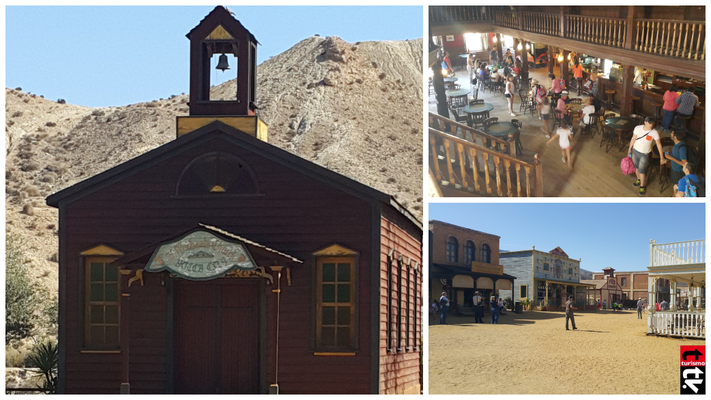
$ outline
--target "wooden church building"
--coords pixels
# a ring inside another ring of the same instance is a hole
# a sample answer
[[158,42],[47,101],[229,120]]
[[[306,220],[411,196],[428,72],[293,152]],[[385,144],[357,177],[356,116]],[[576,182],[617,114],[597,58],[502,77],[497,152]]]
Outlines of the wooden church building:
[[[59,393],[409,393],[420,394],[421,312],[422,304],[421,223],[390,196],[267,143],[267,126],[256,114],[256,39],[224,7],[217,7],[188,34],[191,56],[189,116],[177,118],[177,139],[48,197],[47,204],[59,208]],[[234,98],[222,101],[210,99],[210,60],[219,58],[218,69],[237,68],[237,87]],[[227,55],[232,56],[238,65],[227,66]]]

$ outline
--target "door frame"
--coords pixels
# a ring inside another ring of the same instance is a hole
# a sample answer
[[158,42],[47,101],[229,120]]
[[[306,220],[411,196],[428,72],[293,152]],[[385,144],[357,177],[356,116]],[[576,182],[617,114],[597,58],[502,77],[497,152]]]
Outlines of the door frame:
[[[175,337],[177,333],[175,330],[176,325],[175,320],[176,315],[175,310],[175,304],[177,288],[176,285],[176,280],[180,279],[186,282],[191,281],[178,277],[171,277],[166,280],[166,302],[167,306],[166,315],[166,367],[165,392],[169,394],[176,394],[176,387],[175,383],[177,370],[175,367],[176,345]],[[258,386],[261,392],[255,394],[268,394],[269,385],[267,381],[267,342],[269,339],[267,336],[267,301],[265,280],[257,278],[217,278],[222,281],[226,282],[238,279],[258,280],[257,289],[259,293],[259,298],[258,302],[260,309],[258,312],[259,317],[258,338],[258,357],[259,361],[258,374],[260,381]]]

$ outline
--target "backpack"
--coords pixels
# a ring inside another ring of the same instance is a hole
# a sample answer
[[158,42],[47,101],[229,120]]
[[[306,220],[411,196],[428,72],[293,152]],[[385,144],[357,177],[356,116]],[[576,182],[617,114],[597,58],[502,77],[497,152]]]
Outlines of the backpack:
[[626,175],[630,175],[635,173],[635,169],[633,161],[631,157],[628,156],[623,159],[622,158],[621,165],[622,173]]
[[439,302],[439,305],[442,306],[446,306],[447,304],[447,300],[445,298],[441,298]]
[[695,185],[691,179],[687,175],[683,178],[686,182],[686,185],[684,195],[684,197],[705,197],[705,186],[701,178],[698,176],[699,183]]
[[475,77],[474,77],[471,82],[472,85],[477,85],[478,81],[479,80]]
[[698,165],[700,160],[697,149],[693,146],[688,146],[684,143],[682,141],[682,144],[679,149],[681,149],[682,146],[686,148],[687,158],[687,162],[697,165]]

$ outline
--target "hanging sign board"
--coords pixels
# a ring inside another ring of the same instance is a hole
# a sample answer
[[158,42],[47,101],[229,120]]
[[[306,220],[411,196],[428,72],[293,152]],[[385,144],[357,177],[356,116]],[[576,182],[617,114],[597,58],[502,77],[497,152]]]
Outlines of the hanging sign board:
[[155,250],[144,271],[153,272],[167,270],[174,274],[190,280],[207,280],[221,277],[233,270],[252,271],[258,269],[256,264],[242,243],[227,241],[209,232],[203,231],[195,231],[173,242],[163,244]]

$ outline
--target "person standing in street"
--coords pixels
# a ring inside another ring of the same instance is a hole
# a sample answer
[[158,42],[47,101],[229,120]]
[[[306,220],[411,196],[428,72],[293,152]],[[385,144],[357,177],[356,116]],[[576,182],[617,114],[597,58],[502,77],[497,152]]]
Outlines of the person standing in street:
[[642,319],[642,314],[644,307],[644,303],[641,297],[640,297],[637,303],[637,309],[638,319]]
[[574,318],[573,310],[575,310],[574,304],[572,296],[571,296],[565,304],[566,322],[566,330],[569,330],[568,326],[568,320],[570,320],[571,321],[573,330],[577,330],[577,329]]
[[450,303],[450,301],[447,296],[446,292],[442,292],[442,295],[439,301],[441,312],[440,320],[440,324],[446,324],[446,319],[448,314]]
[[473,297],[473,304],[475,316],[475,323],[483,323],[483,314],[482,297],[480,294],[480,292],[476,291],[474,296]]
[[494,324],[498,324],[499,308],[498,303],[495,296],[491,296],[490,299],[490,306],[492,315],[491,316],[491,323]]

